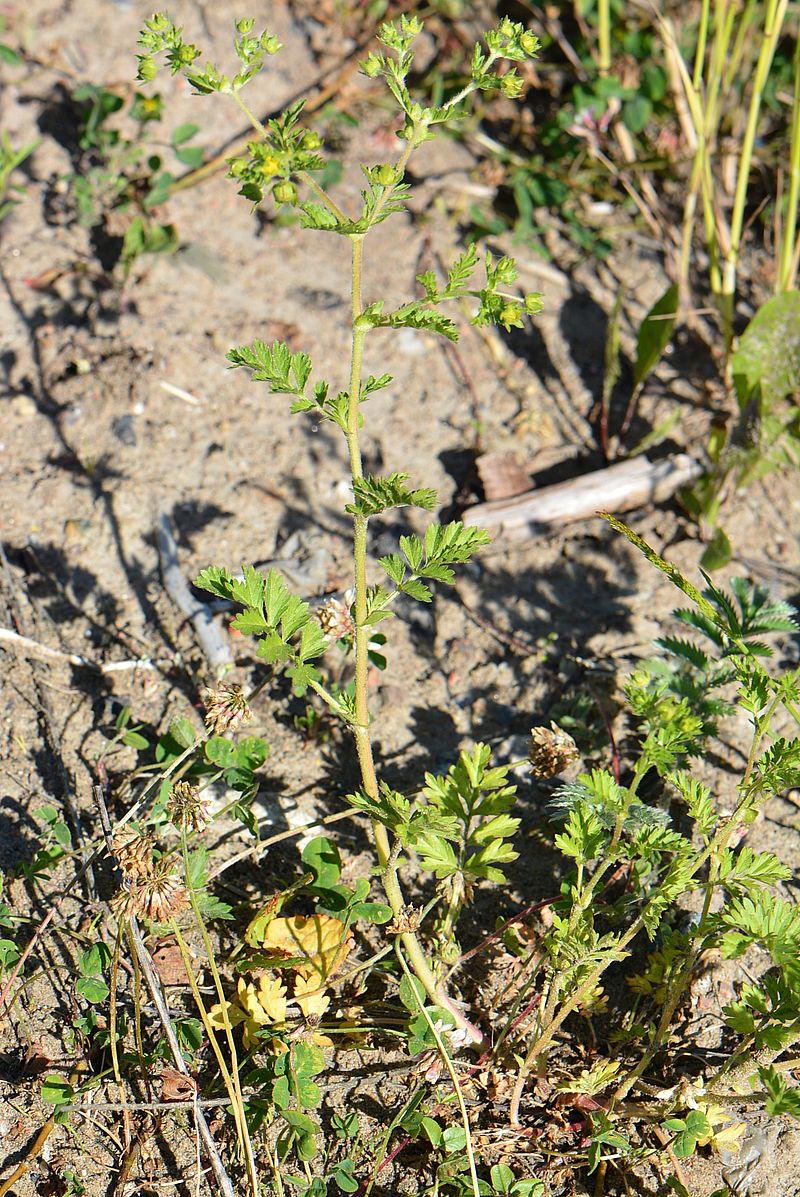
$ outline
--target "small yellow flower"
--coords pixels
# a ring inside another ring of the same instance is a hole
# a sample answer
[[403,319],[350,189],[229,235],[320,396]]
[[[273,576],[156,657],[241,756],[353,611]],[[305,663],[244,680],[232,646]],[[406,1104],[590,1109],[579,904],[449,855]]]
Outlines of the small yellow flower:
[[271,178],[281,170],[281,163],[278,158],[273,155],[268,155],[259,163],[259,168],[262,175],[267,178]]

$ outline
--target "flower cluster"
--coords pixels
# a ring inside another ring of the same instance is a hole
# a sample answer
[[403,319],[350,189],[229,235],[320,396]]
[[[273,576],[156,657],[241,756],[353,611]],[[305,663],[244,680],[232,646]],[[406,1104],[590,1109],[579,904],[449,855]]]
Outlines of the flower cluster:
[[234,683],[221,683],[212,689],[206,689],[202,695],[205,708],[205,725],[217,735],[227,735],[236,729],[240,724],[249,720],[252,714],[242,687]]
[[179,830],[186,832],[201,832],[208,824],[211,818],[210,805],[202,796],[197,787],[185,781],[178,781],[173,786],[167,804],[167,813],[170,820]]
[[531,742],[529,757],[535,776],[543,778],[549,778],[561,773],[579,758],[579,753],[573,738],[552,721],[550,728],[540,726],[531,729]]
[[344,600],[334,597],[327,600],[318,610],[317,617],[325,635],[335,641],[347,639],[354,634],[355,626],[351,611],[351,605],[352,599],[348,593]]
[[188,894],[168,859],[153,860],[153,841],[151,835],[135,833],[116,836],[112,842],[112,851],[122,875],[121,888],[110,903],[112,911],[117,919],[141,918],[153,923],[166,923],[188,905]]

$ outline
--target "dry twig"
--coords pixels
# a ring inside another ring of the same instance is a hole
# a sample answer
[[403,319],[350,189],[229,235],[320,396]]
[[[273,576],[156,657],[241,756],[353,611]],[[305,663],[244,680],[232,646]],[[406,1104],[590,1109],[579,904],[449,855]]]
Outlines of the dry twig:
[[[136,919],[131,917],[129,921],[130,939],[158,1014],[177,1069],[183,1075],[191,1079],[191,1074],[180,1047],[157,972],[142,937]],[[207,1153],[221,1192],[227,1197],[236,1197],[232,1183],[226,1171],[202,1109],[194,1102],[194,1114],[198,1131]],[[112,828],[101,786],[94,786],[93,791],[108,849],[111,851]]]
[[219,675],[232,663],[232,653],[215,624],[209,608],[194,596],[180,569],[178,562],[177,547],[168,515],[164,511],[158,517],[157,538],[162,577],[165,589],[180,610],[191,622],[209,665]]

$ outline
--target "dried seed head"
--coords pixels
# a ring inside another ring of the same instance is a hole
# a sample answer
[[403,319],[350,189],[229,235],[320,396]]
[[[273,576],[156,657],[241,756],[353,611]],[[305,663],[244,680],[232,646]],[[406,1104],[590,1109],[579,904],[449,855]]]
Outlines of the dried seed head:
[[579,758],[578,748],[571,736],[558,727],[553,721],[549,729],[543,726],[531,728],[531,742],[529,757],[535,775],[544,778],[552,777],[562,772]]
[[210,823],[210,804],[202,797],[198,788],[185,781],[178,781],[173,786],[167,805],[167,813],[170,820],[180,830],[200,832]]
[[151,834],[132,831],[123,831],[116,834],[112,841],[112,851],[124,878],[135,878],[147,875],[151,872],[153,865],[153,840]]
[[142,883],[142,889],[146,891],[144,895],[143,910],[144,916],[154,922],[168,921],[188,905],[188,895],[180,880],[172,871],[172,867],[166,859],[158,862],[152,875]]
[[233,683],[220,683],[214,688],[205,690],[202,695],[205,708],[205,725],[219,735],[224,735],[235,730],[241,723],[250,719],[252,714],[240,685]]
[[355,630],[355,625],[347,602],[335,597],[330,599],[320,607],[316,614],[325,635],[334,640],[341,640],[353,635]]
[[399,935],[416,931],[420,922],[420,909],[411,905],[404,905],[388,925],[386,929],[389,935]]
[[149,874],[138,877],[131,876],[124,878],[122,888],[109,904],[117,920],[134,917],[157,923],[168,922],[188,905],[188,895],[180,880],[173,872],[169,861],[163,860],[156,863]]
[[132,912],[132,897],[130,887],[131,881],[128,879],[123,882],[121,889],[110,899],[109,905],[112,913],[119,923],[131,917]]

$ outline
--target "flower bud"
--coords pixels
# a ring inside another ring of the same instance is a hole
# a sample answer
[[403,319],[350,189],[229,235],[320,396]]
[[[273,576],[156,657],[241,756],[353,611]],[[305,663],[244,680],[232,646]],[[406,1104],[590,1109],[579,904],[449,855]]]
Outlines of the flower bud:
[[316,131],[308,130],[303,133],[301,145],[304,150],[311,151],[315,151],[321,148],[323,143],[322,137]]
[[511,284],[517,279],[517,270],[516,265],[513,259],[507,256],[503,256],[497,261],[496,268],[496,276],[499,282],[506,284]]
[[138,67],[137,78],[141,81],[146,82],[150,82],[155,79],[157,72],[157,65],[155,60],[150,56],[140,56],[138,59]]
[[504,96],[512,99],[519,96],[523,88],[523,81],[513,70],[502,77],[500,84],[500,88]]
[[265,32],[262,36],[260,45],[265,52],[271,56],[277,53],[283,47],[276,36],[270,35]]
[[273,197],[278,204],[286,204],[293,205],[297,203],[298,195],[297,189],[294,183],[287,179],[284,179],[275,184],[272,190]]
[[383,164],[375,168],[374,177],[379,184],[384,187],[389,187],[394,185],[398,179],[398,172],[396,168],[387,164]]
[[169,26],[170,22],[166,15],[159,13],[155,13],[150,19],[145,21],[145,27],[154,32],[164,32]]
[[381,70],[383,65],[381,59],[378,55],[371,53],[365,61],[361,65],[362,72],[369,78],[373,78],[377,77]]
[[520,306],[510,302],[505,304],[499,315],[499,322],[505,326],[514,325],[518,326],[521,322],[520,317]]
[[527,56],[532,57],[536,55],[539,51],[541,43],[538,37],[530,31],[524,31],[520,37],[519,42],[521,48]]
[[252,31],[254,24],[254,18],[242,18],[236,22],[236,29],[239,34],[247,34]]
[[531,315],[539,313],[543,307],[543,301],[541,293],[536,292],[526,293],[524,300],[524,304],[526,312]]
[[180,66],[189,66],[193,63],[200,53],[194,45],[188,44],[182,44],[173,52],[175,59]]

